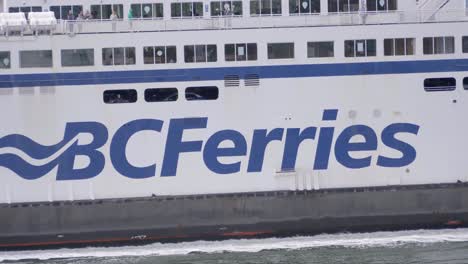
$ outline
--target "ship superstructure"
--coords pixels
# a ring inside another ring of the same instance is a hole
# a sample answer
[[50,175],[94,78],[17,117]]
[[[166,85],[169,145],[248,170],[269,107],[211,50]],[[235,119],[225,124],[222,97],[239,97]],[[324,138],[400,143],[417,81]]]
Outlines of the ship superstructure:
[[465,1],[348,0],[152,1],[87,1],[30,0],[2,2],[0,19],[0,104],[2,108],[0,136],[1,212],[0,247],[41,246],[114,242],[210,238],[423,227],[463,226],[468,219],[468,192],[465,156],[468,128],[464,122],[468,96],[468,20]]

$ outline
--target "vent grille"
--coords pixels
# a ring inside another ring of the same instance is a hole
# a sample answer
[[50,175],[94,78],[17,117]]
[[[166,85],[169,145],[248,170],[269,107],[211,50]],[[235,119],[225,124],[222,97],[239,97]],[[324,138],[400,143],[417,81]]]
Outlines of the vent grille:
[[224,80],[225,87],[239,87],[240,83],[240,77],[237,75],[225,75]]
[[258,74],[246,74],[244,82],[245,82],[245,86],[259,86],[260,84],[260,79]]

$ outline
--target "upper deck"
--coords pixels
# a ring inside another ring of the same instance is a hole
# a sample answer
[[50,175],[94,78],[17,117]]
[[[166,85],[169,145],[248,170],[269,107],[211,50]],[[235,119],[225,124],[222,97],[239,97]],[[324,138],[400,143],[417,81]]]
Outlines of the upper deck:
[[[158,0],[144,0],[137,2],[131,2],[122,0],[102,1],[98,4],[94,1],[86,0],[67,1],[66,5],[61,0],[30,0],[22,2],[3,0],[0,5],[4,12],[24,12],[27,18],[29,12],[52,11],[57,19],[57,25],[52,27],[52,34],[71,34],[117,32],[171,31],[225,29],[292,27],[305,27],[388,24],[423,23],[468,21],[466,5],[468,0],[318,0],[254,0],[232,1],[195,0],[191,1],[183,0],[164,1]],[[36,30],[27,23],[25,27],[21,29],[21,34],[33,34]],[[4,32],[10,32],[9,26],[4,23],[0,29]]]

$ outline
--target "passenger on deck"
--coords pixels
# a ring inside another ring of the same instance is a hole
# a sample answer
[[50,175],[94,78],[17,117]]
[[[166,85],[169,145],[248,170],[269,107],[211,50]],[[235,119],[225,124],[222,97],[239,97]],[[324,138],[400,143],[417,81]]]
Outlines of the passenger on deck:
[[67,20],[74,20],[75,18],[74,19],[74,15],[71,9],[68,13],[67,18]]
[[84,16],[83,11],[79,11],[81,12],[78,14],[77,20],[85,20],[85,14]]
[[84,19],[87,20],[92,19],[92,16],[89,10],[85,10],[87,11],[84,13]]
[[112,12],[112,13],[109,18],[111,20],[117,20],[119,18],[114,9]]
[[132,9],[129,9],[128,15],[128,19],[131,20],[133,19],[133,13]]

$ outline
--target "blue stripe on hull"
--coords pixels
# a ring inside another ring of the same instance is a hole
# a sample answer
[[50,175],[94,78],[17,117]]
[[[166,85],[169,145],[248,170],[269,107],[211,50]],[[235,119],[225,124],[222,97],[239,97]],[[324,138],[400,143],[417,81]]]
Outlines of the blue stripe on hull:
[[223,80],[225,75],[239,75],[241,79],[247,74],[257,74],[262,78],[286,78],[309,77],[338,76],[372,75],[389,74],[429,73],[432,72],[449,72],[468,71],[468,59],[455,59],[451,60],[431,60],[409,61],[376,62],[356,63],[318,64],[292,65],[255,66],[239,67],[228,67],[185,69],[159,70],[117,71],[93,72],[55,73],[31,74],[22,74],[0,75],[0,88],[46,86],[79,85],[108,84],[142,83],[163,82],[196,81]]

